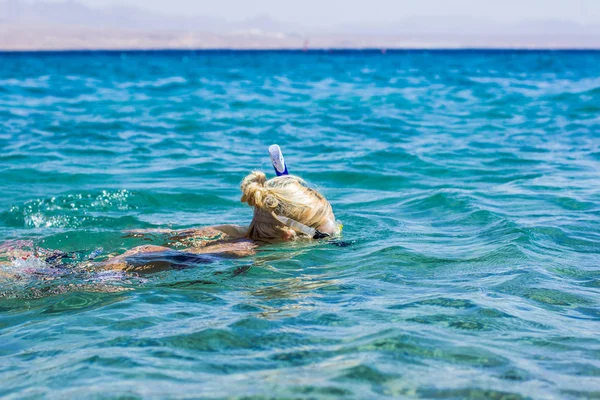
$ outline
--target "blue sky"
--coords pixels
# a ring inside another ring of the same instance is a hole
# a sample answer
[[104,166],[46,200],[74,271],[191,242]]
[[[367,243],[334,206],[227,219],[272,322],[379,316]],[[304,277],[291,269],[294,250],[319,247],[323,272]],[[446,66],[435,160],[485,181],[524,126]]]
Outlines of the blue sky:
[[350,22],[394,22],[406,17],[421,16],[467,17],[505,22],[514,22],[526,20],[560,20],[588,24],[600,24],[600,0],[194,0],[124,0],[120,1],[110,0],[78,0],[83,3],[94,6],[104,6],[112,4],[129,4],[149,10],[175,14],[211,16],[232,19],[242,19],[264,14],[268,15],[279,21],[312,25],[329,25]]

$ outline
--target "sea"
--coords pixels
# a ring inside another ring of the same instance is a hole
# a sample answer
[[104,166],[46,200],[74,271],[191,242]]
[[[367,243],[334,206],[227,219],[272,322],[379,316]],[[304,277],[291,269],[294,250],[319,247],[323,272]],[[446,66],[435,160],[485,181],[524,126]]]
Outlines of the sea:
[[[443,51],[315,50],[309,51],[152,51],[0,53],[0,397],[8,399],[122,398],[343,399],[600,399],[600,51]],[[95,268],[95,260],[107,259],[141,244],[156,244],[160,237],[130,237],[127,229],[175,229],[251,222],[252,210],[240,201],[239,182],[254,169],[274,176],[267,149],[273,143],[280,144],[289,169],[327,197],[344,228],[342,237],[332,240],[271,244],[260,247],[255,255],[151,273],[115,272]],[[26,254],[31,251],[69,254],[60,267]]]

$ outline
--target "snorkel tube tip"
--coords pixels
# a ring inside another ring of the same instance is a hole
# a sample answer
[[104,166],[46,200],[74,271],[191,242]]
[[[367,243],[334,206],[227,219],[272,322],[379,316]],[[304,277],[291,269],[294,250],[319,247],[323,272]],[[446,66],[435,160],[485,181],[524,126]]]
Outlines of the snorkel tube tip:
[[274,169],[277,176],[289,175],[280,147],[276,144],[274,144],[269,147],[269,152]]

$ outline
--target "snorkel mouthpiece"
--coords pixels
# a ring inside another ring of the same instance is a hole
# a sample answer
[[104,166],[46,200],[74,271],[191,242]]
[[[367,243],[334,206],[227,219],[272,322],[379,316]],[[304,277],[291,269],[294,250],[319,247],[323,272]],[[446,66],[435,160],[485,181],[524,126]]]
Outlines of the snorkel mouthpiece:
[[277,176],[289,175],[280,147],[276,144],[274,144],[269,147],[269,152],[274,169]]
[[321,239],[325,238],[330,237],[330,235],[326,233],[320,232],[319,230],[315,230],[315,236],[314,234],[313,239]]

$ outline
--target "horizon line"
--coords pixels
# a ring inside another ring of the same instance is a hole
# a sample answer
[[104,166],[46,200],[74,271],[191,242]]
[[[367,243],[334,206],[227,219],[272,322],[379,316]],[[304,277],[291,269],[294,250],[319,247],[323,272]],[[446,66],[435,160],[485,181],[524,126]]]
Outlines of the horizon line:
[[401,52],[426,52],[430,51],[437,52],[511,52],[600,52],[600,46],[596,47],[549,48],[543,47],[538,48],[514,47],[466,47],[462,48],[428,47],[419,48],[405,47],[396,47],[392,48],[380,47],[367,47],[347,48],[343,47],[335,48],[317,48],[303,49],[302,47],[292,48],[194,48],[178,48],[116,49],[112,48],[104,49],[100,48],[96,49],[36,49],[38,50],[25,49],[21,50],[17,49],[0,49],[0,54],[52,53],[153,53],[157,52],[206,53],[234,53],[238,52],[261,53],[275,53],[279,52],[292,53],[356,53],[360,52],[373,53],[384,55],[388,53]]

